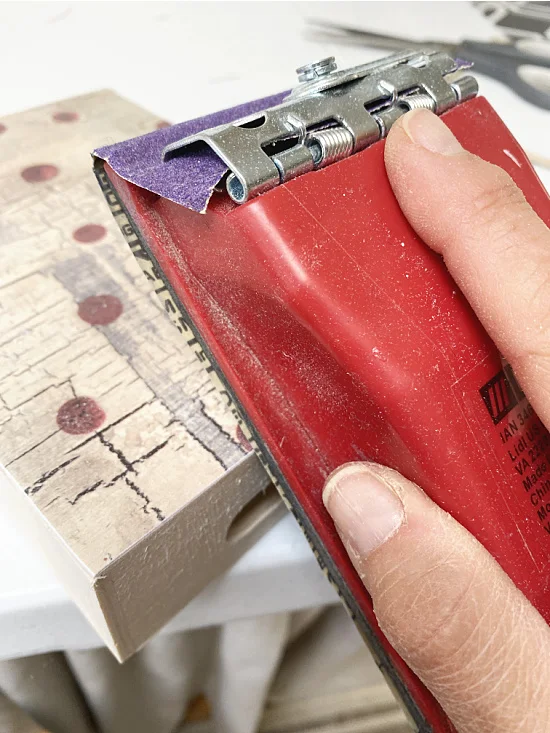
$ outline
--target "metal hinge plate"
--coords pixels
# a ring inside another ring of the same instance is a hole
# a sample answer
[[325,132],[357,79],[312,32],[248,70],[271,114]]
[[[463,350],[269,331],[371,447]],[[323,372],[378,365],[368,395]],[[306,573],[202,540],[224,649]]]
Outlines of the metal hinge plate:
[[206,144],[226,163],[230,171],[226,184],[229,195],[239,204],[299,175],[330,164],[361,150],[387,135],[392,124],[409,109],[424,107],[440,114],[477,94],[478,86],[474,77],[456,74],[467,67],[443,52],[435,51],[423,53],[412,51],[399,53],[378,61],[345,70],[337,70],[332,57],[298,69],[300,84],[278,105],[255,115],[207,130],[170,144],[162,151],[165,162],[189,149]]

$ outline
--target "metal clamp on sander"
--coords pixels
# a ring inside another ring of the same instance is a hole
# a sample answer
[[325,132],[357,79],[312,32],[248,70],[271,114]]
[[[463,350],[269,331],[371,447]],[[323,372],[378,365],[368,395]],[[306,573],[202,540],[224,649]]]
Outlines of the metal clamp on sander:
[[393,123],[409,110],[423,107],[440,114],[477,95],[478,85],[473,76],[457,77],[457,73],[469,66],[442,52],[421,53],[409,52],[396,54],[386,59],[339,71],[333,56],[297,69],[299,84],[279,105],[242,119],[206,130],[169,144],[163,149],[163,160],[168,161],[192,146],[207,145],[224,161],[231,172],[226,183],[228,193],[235,202],[241,203],[295,177],[325,166],[358,152],[386,136]]

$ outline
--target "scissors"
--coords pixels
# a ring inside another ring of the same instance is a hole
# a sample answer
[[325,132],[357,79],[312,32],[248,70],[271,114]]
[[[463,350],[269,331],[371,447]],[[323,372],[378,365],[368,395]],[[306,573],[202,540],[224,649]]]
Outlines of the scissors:
[[478,72],[489,76],[507,85],[519,96],[542,109],[550,110],[550,40],[520,39],[516,41],[500,43],[465,40],[455,44],[435,41],[414,41],[404,38],[376,33],[352,27],[342,26],[329,21],[315,20],[310,22],[322,30],[320,34],[323,38],[338,42],[365,45],[386,50],[414,49],[427,50],[443,50],[462,60],[473,63]]

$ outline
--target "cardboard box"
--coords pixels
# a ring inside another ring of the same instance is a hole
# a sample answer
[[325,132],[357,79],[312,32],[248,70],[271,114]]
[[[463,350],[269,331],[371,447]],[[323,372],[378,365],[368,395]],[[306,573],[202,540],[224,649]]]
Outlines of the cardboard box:
[[227,568],[282,514],[282,504],[224,402],[184,340],[169,321],[117,229],[91,171],[90,149],[144,133],[164,122],[107,90],[6,117],[0,124],[0,186],[2,271],[0,277],[1,350],[0,363],[0,450],[2,499],[39,538],[61,581],[113,653],[122,661],[133,653],[215,576]]

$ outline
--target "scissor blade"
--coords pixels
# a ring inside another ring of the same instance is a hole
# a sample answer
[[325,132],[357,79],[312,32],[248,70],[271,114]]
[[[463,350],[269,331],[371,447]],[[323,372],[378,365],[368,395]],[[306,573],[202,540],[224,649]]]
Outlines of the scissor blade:
[[326,37],[339,42],[355,43],[385,50],[401,50],[407,48],[423,50],[442,50],[453,54],[458,46],[442,42],[430,41],[416,41],[400,37],[376,33],[348,26],[336,24],[329,21],[313,19],[308,22],[324,30]]

